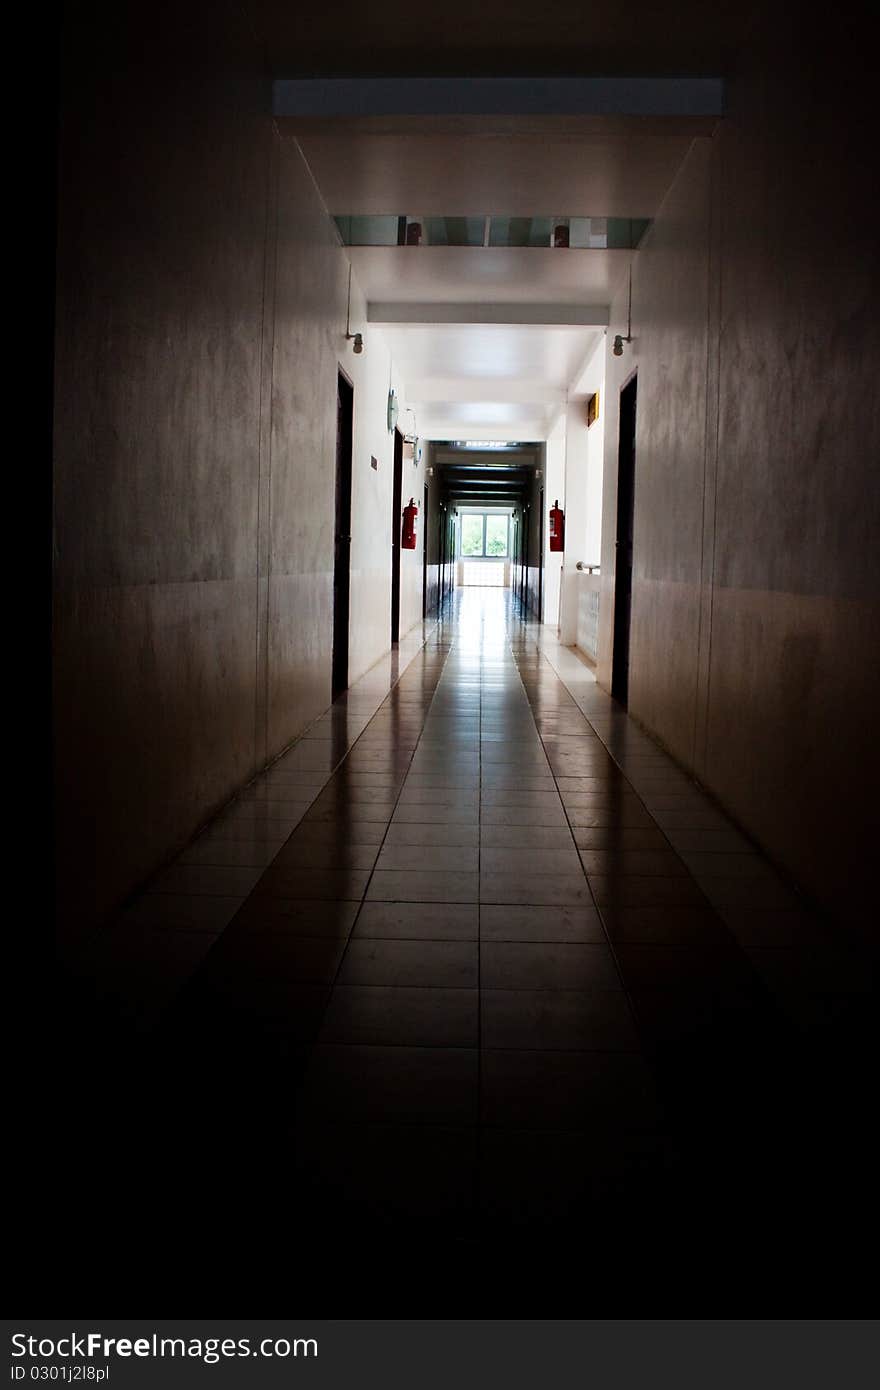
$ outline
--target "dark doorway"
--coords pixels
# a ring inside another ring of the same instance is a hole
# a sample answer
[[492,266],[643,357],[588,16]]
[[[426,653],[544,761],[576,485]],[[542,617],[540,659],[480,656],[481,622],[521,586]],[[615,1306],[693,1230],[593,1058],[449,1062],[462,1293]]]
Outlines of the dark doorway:
[[353,399],[353,387],[340,370],[338,374],[337,399],[337,434],[335,500],[335,532],[333,606],[332,699],[336,699],[348,686],[350,592],[352,459]]
[[612,671],[612,695],[625,706],[628,698],[629,656],[633,557],[634,491],[636,412],[636,376],[621,391],[620,399],[615,589]]
[[538,543],[538,582],[537,605],[537,616],[539,621],[543,621],[543,584],[544,562],[544,488],[540,489],[540,513]]
[[424,490],[424,501],[422,527],[423,547],[423,594],[422,617],[424,622],[427,616],[428,598],[428,569],[427,565],[428,547],[428,488],[426,483]]
[[391,642],[395,645],[399,640],[400,614],[401,534],[402,514],[403,436],[399,429],[394,431],[392,522],[391,532],[392,548],[391,619]]

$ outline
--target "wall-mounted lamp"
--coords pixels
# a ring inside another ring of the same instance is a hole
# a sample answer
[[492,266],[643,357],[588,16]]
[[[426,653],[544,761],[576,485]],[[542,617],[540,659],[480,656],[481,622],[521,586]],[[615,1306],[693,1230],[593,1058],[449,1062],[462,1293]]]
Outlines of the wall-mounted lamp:
[[632,278],[632,268],[630,264],[629,273],[628,316],[627,335],[625,336],[618,334],[614,336],[613,343],[612,352],[614,356],[619,357],[623,355],[623,344],[632,342],[631,331]]
[[364,346],[363,334],[359,332],[353,334],[350,330],[351,285],[352,277],[352,267],[350,263],[349,275],[347,313],[346,334],[346,339],[353,341],[353,352],[357,355],[363,354]]
[[412,432],[404,435],[404,442],[408,445],[412,445],[412,459],[414,466],[418,465],[422,453],[417,431],[417,421],[415,413],[412,408],[406,407],[404,413],[412,414],[413,424]]

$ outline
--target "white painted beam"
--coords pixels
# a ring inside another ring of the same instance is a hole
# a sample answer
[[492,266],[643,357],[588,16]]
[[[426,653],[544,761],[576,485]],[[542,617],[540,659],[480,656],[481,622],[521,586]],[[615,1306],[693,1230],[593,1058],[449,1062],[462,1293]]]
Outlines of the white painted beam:
[[539,441],[546,438],[547,430],[545,419],[539,415],[513,425],[501,425],[496,421],[483,422],[476,420],[463,423],[458,417],[449,417],[439,411],[419,421],[419,431],[421,439],[434,440],[491,440],[512,442]]
[[493,324],[552,327],[605,327],[609,322],[609,305],[595,305],[515,303],[423,303],[396,301],[392,302],[370,302],[367,306],[367,322],[372,324],[401,326]]
[[525,404],[537,404],[557,406],[566,401],[566,389],[555,387],[541,381],[493,377],[467,378],[434,378],[407,380],[401,391],[407,401],[414,404],[473,402],[491,402]]
[[499,115],[586,115],[609,116],[720,116],[723,112],[723,79],[716,77],[661,78],[643,77],[416,78],[403,75],[387,78],[319,78],[277,79],[273,84],[273,115],[280,117]]

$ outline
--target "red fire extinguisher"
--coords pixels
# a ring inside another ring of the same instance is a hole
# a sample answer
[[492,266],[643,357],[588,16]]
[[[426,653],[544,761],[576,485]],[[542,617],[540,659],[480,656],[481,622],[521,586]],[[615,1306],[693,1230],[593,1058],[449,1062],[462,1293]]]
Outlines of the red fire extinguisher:
[[564,511],[559,507],[557,498],[549,513],[550,526],[549,533],[549,547],[551,551],[562,551],[564,547]]
[[418,509],[411,496],[409,504],[403,509],[402,541],[401,539],[402,548],[414,549],[416,545],[415,520],[418,513]]

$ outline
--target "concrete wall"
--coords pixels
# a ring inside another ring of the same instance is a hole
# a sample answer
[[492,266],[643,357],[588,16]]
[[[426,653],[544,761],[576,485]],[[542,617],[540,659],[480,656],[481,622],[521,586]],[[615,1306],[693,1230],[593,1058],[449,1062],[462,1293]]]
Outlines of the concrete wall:
[[609,353],[612,334],[626,331],[626,286],[619,286],[608,334],[603,565],[598,675],[610,685],[619,388],[638,370],[633,614],[631,635],[630,710],[686,765],[805,890],[855,926],[864,920],[872,855],[868,828],[876,775],[875,696],[878,573],[876,460],[880,451],[880,418],[873,376],[879,355],[876,242],[864,210],[865,189],[872,162],[867,75],[856,51],[830,45],[819,58],[768,41],[729,82],[727,115],[713,140],[696,142],[633,266],[633,342],[618,360]]
[[[385,426],[385,400],[393,369],[379,333],[371,332],[359,359],[345,340],[348,265],[296,145],[280,141],[271,122],[269,82],[239,75],[247,63],[247,36],[224,28],[238,68],[203,35],[196,60],[175,28],[151,34],[151,67],[123,23],[91,33],[84,15],[69,38],[60,145],[54,497],[54,690],[59,917],[64,932],[84,930],[107,916],[253,774],[328,706],[330,695],[337,364],[350,373],[355,385],[351,678],[365,670],[390,644],[391,437]],[[402,589],[402,631],[421,618],[421,551],[407,554]],[[405,487],[419,495],[422,471],[410,467]]]

